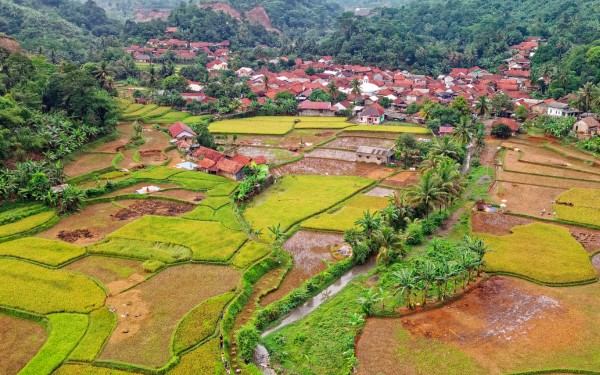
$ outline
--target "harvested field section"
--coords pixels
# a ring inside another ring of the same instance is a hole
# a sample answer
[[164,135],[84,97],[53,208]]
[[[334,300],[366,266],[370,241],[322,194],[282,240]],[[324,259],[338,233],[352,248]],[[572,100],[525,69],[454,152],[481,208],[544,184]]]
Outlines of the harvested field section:
[[136,284],[143,281],[146,276],[140,262],[126,259],[112,258],[97,256],[90,256],[72,263],[66,266],[65,269],[91,276],[100,281],[106,286],[109,291],[109,295],[117,294],[123,290]]
[[303,158],[301,160],[272,169],[271,172],[277,177],[285,175],[302,174],[325,176],[356,176],[377,179],[383,178],[393,172],[393,169],[382,166],[378,166],[373,164],[352,162],[329,159]]
[[419,172],[413,171],[403,171],[399,173],[387,178],[380,183],[382,184],[400,188],[405,187],[418,182],[418,178]]
[[0,373],[5,374],[17,374],[26,364],[39,350],[47,339],[47,335],[45,330],[41,325],[31,321],[8,316],[0,315],[0,345]]
[[[548,187],[544,187],[508,182],[496,182],[491,191],[491,199],[493,203],[499,204],[506,204],[506,209],[510,211],[529,215],[552,219],[554,218],[552,204],[560,194],[566,191],[565,189]],[[545,208],[544,216],[540,215]]]
[[562,178],[555,177],[539,176],[523,173],[517,173],[504,171],[500,171],[498,174],[498,180],[502,181],[534,185],[567,189],[572,188],[577,188],[600,189],[600,182],[585,181]]
[[392,189],[380,187],[375,187],[369,191],[364,194],[364,195],[368,196],[385,197],[389,197],[394,195],[399,191]]
[[586,164],[584,161],[565,157],[564,155],[546,148],[540,145],[531,143],[525,143],[510,141],[501,143],[503,147],[513,148],[517,148],[521,151],[520,158],[523,161],[527,161],[559,167],[568,168],[596,173],[600,173],[600,168]]
[[519,161],[519,156],[518,152],[506,150],[504,157],[504,168],[510,171],[528,173],[542,175],[554,176],[566,178],[590,180],[600,182],[600,174],[594,174],[589,172],[557,167],[553,167],[537,164],[533,164]]
[[310,158],[315,158],[332,159],[345,161],[356,162],[356,153],[353,151],[347,151],[330,149],[322,148],[318,148],[306,154],[305,157]]
[[[502,374],[551,368],[564,368],[594,370],[600,369],[600,359],[597,355],[597,349],[600,345],[600,297],[597,284],[568,288],[551,288],[536,285],[522,280],[502,277],[493,277],[448,306],[398,319],[369,319],[357,345],[357,356],[359,360],[359,374],[369,374],[380,373],[385,375],[400,374]],[[580,309],[582,300],[586,300],[586,309]]]
[[309,129],[296,129],[283,136],[278,136],[240,135],[236,143],[241,146],[263,146],[284,148],[286,149],[293,148],[297,148],[303,145],[307,147],[323,142],[334,137],[337,131],[335,130]]
[[292,159],[300,155],[296,152],[290,151],[286,149],[280,148],[269,148],[246,146],[242,146],[237,148],[236,152],[246,156],[254,158],[262,155],[266,157],[268,164],[278,164]]
[[330,250],[332,246],[343,244],[343,236],[335,234],[314,232],[301,230],[295,233],[284,245],[284,249],[292,254],[294,261],[294,266],[286,275],[278,289],[268,294],[260,300],[260,305],[265,306],[283,297],[293,290],[297,288],[306,280],[325,270],[327,267],[324,261],[335,262]]
[[366,137],[348,136],[340,136],[328,143],[323,146],[329,148],[338,148],[350,150],[355,152],[360,146],[383,147],[391,147],[394,145],[394,141],[390,139],[370,138]]
[[115,308],[118,319],[118,325],[99,358],[158,367],[164,365],[170,358],[171,337],[177,324],[185,314],[203,301],[231,290],[237,285],[240,273],[228,267],[197,265],[190,264],[168,268],[136,287],[118,295],[108,298],[106,304]]
[[64,168],[64,172],[67,176],[72,177],[105,168],[111,166],[113,160],[118,154],[96,153],[88,153],[86,154],[78,154],[73,156],[74,161],[67,163]]

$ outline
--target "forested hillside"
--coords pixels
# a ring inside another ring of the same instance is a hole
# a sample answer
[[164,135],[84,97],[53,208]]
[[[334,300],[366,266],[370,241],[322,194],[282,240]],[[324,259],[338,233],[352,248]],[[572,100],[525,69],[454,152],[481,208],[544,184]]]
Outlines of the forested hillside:
[[[359,17],[347,12],[337,20],[336,32],[324,42],[314,52],[335,55],[340,62],[355,63],[369,62],[384,66],[405,68],[432,74],[446,72],[452,67],[465,67],[477,65],[487,68],[496,68],[508,55],[508,47],[524,40],[527,36],[536,35],[549,40],[549,47],[539,55],[547,56],[543,60],[550,61],[568,56],[572,47],[584,51],[600,37],[600,25],[598,18],[600,2],[592,0],[574,0],[555,2],[540,0],[492,0],[485,2],[471,0],[425,1],[414,1],[402,7],[378,9],[369,17]],[[305,48],[312,46],[308,43],[304,43]],[[579,63],[583,64],[582,58],[578,58]]]
[[54,55],[56,60],[63,59],[74,61],[84,62],[97,44],[97,37],[119,35],[122,28],[119,24],[107,17],[105,11],[92,1],[82,3],[60,0],[38,1],[25,1],[18,4],[9,0],[0,0],[0,32],[14,37],[19,40],[24,48],[31,51],[37,51],[41,49],[48,55]]

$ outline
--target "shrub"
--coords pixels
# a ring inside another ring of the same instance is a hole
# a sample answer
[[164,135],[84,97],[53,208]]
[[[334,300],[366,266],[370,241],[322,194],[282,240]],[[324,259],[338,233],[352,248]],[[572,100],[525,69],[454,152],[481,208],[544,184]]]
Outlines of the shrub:
[[420,221],[416,221],[409,224],[406,229],[406,233],[407,237],[406,240],[407,244],[412,245],[418,245],[422,243],[424,238],[423,233],[423,229],[422,225]]
[[147,260],[142,263],[142,267],[146,272],[153,273],[159,270],[165,266],[166,264],[163,262],[158,260],[152,259],[151,260]]
[[512,133],[512,131],[509,126],[503,123],[500,123],[493,126],[490,134],[494,137],[502,139],[506,139],[511,137]]
[[236,334],[236,341],[238,346],[239,356],[247,363],[252,360],[253,353],[259,341],[260,337],[259,333],[257,329],[254,325],[249,324],[241,328]]

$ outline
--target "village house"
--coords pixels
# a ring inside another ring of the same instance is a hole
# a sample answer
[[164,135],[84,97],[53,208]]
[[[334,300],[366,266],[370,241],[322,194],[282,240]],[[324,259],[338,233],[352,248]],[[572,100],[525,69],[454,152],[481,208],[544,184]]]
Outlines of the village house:
[[193,148],[198,146],[196,139],[197,134],[188,126],[181,122],[176,122],[169,127],[169,132],[172,138],[171,143],[175,144],[179,149],[188,152]]
[[313,102],[308,100],[304,100],[306,101],[301,102],[298,108],[299,114],[301,116],[334,116],[335,112],[332,108],[331,102]]
[[558,117],[576,116],[579,112],[578,110],[571,108],[568,104],[554,101],[547,104],[547,116]]
[[379,124],[385,121],[385,110],[379,104],[375,104],[370,106],[365,107],[358,115],[358,122],[364,124]]
[[381,165],[384,164],[390,164],[393,159],[394,151],[390,148],[385,148],[366,146],[360,146],[356,152],[356,161]]
[[598,128],[600,124],[595,118],[591,117],[585,117],[574,123],[573,127],[573,131],[578,134],[578,137],[583,138],[587,136],[596,135],[598,134]]
[[438,130],[438,136],[442,137],[448,135],[452,135],[453,132],[454,134],[454,126],[446,125],[442,126],[441,125],[439,129]]
[[207,70],[210,71],[227,70],[228,68],[228,64],[226,61],[222,61],[217,59],[216,60],[210,61],[206,66]]

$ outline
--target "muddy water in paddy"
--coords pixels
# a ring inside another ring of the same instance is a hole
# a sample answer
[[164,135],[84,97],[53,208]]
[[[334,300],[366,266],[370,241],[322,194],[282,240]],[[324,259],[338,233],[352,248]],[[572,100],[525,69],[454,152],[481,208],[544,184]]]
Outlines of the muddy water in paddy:
[[326,266],[324,260],[331,262],[336,262],[330,251],[331,246],[343,243],[343,236],[338,234],[322,233],[307,231],[297,231],[284,245],[284,249],[293,255],[294,261],[294,265],[291,271],[286,275],[278,289],[266,295],[260,302],[262,306],[266,306],[271,303],[281,298],[300,286],[304,281],[325,270]]
[[311,152],[306,155],[307,158],[313,157],[316,158],[333,159],[347,161],[356,162],[356,151],[347,151],[330,149],[322,148],[318,148]]
[[355,176],[379,179],[384,177],[392,173],[393,169],[382,166],[378,166],[373,164],[352,162],[332,159],[312,158],[304,158],[298,161],[276,168],[270,172],[277,177],[293,174],[327,175],[338,176]]
[[336,139],[326,144],[324,147],[331,148],[340,148],[355,151],[361,146],[382,147],[391,147],[394,145],[394,141],[390,139],[369,138],[359,137],[351,137],[353,136],[343,137],[341,136]]

